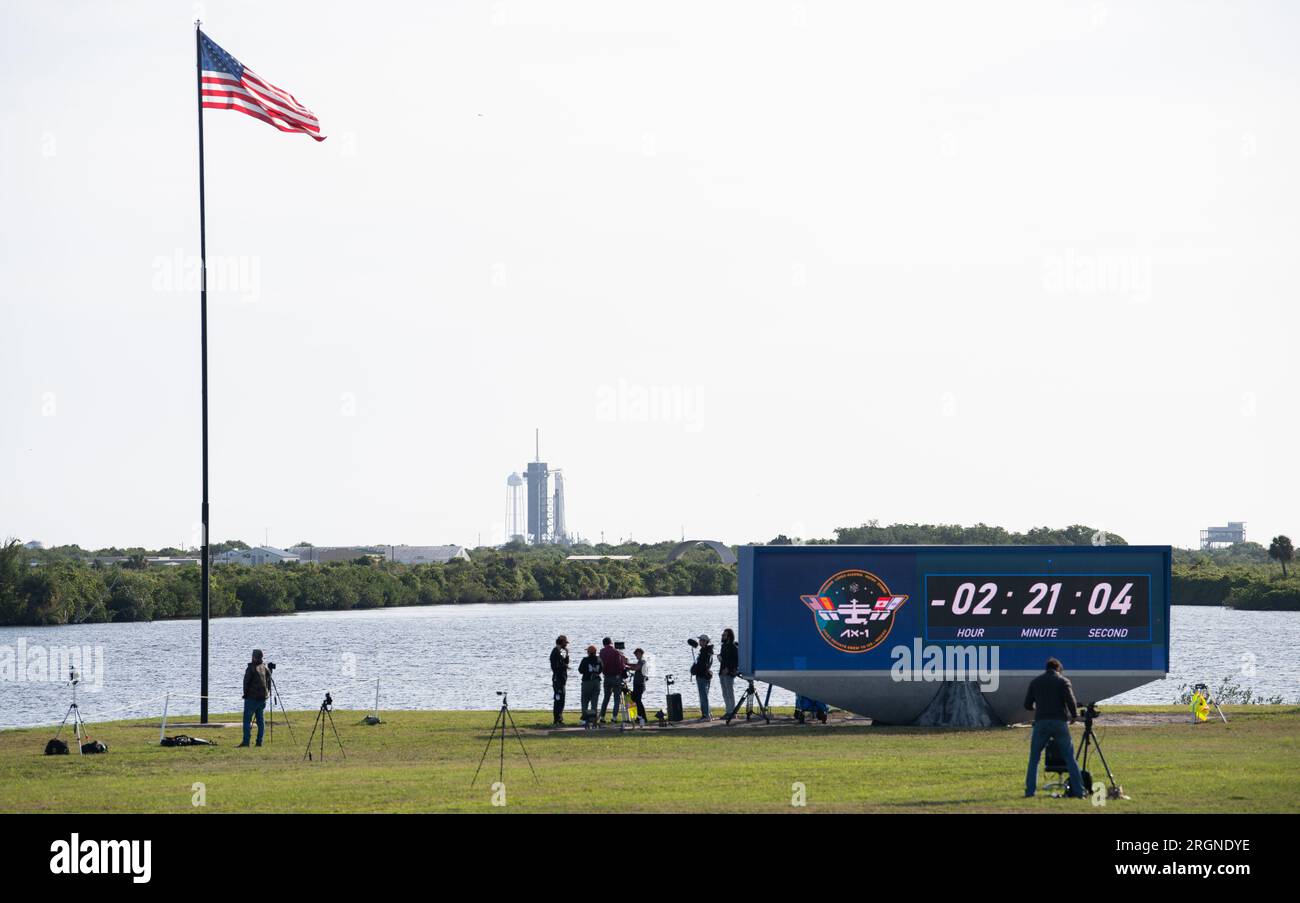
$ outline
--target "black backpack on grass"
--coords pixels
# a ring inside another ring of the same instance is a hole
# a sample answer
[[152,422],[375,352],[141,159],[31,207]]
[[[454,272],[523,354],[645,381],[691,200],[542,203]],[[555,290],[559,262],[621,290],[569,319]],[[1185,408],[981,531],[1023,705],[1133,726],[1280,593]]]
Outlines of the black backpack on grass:
[[44,751],[44,755],[65,755],[69,754],[69,749],[67,744],[57,738],[53,738],[48,741]]
[[169,737],[165,737],[160,741],[160,745],[166,747],[176,747],[202,745],[215,745],[210,741],[181,734]]

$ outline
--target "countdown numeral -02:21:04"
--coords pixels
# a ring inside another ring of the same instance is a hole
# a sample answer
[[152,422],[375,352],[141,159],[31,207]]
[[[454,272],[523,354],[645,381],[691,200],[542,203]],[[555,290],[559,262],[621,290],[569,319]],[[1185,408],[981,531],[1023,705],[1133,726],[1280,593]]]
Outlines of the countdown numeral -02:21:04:
[[[988,615],[993,613],[989,606],[998,594],[998,583],[986,582],[977,588],[974,582],[964,582],[959,585],[954,593],[950,609],[953,615]],[[1093,588],[1087,605],[1090,615],[1100,615],[1108,610],[1126,615],[1132,606],[1131,594],[1133,582],[1125,582],[1116,594],[1110,582],[1098,582]],[[1061,582],[1049,583],[1039,581],[1029,587],[1032,597],[1021,612],[1026,615],[1051,615],[1055,613],[1062,586]],[[1041,606],[1046,598],[1047,602],[1046,612]],[[931,604],[942,605],[942,600],[936,600]],[[977,592],[981,597],[976,601]]]

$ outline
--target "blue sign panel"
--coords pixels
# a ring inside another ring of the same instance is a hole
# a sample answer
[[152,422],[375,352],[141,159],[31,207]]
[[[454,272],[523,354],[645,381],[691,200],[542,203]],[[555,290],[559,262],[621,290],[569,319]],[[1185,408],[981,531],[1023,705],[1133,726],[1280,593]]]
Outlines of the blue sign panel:
[[997,646],[1002,671],[1036,673],[1050,655],[1063,659],[1072,673],[1091,671],[1151,675],[1168,671],[1171,548],[1164,546],[824,546],[745,546],[740,553],[740,622],[741,666],[746,673],[816,671],[888,671],[898,658],[898,647],[942,645]]

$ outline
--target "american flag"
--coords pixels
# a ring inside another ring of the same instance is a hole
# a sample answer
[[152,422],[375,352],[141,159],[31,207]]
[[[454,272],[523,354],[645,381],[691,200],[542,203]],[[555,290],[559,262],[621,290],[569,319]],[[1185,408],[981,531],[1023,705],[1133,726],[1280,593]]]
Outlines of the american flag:
[[201,104],[203,108],[236,110],[272,125],[281,131],[305,133],[320,142],[326,139],[321,134],[317,117],[287,92],[263,80],[200,31],[200,58]]

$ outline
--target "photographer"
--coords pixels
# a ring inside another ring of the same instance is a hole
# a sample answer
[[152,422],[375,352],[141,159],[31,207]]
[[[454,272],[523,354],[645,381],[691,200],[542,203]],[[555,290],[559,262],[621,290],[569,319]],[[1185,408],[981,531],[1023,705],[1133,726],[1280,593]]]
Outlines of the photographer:
[[709,706],[709,693],[712,677],[713,648],[707,635],[700,635],[698,642],[699,653],[697,659],[691,668],[691,673],[696,679],[700,700],[701,715],[699,720],[705,722],[713,720]]
[[1062,673],[1061,661],[1050,657],[1045,664],[1046,670],[1029,684],[1023,707],[1035,712],[1031,741],[1031,747],[1025,786],[1025,797],[1034,797],[1037,787],[1037,774],[1039,758],[1048,743],[1053,744],[1059,757],[1069,767],[1069,797],[1084,797],[1084,791],[1082,778],[1074,754],[1067,718],[1071,724],[1077,722],[1077,706],[1071,683]]
[[599,721],[604,723],[606,710],[612,694],[614,700],[612,716],[616,721],[619,713],[622,681],[627,665],[627,660],[623,653],[615,648],[610,637],[605,637],[602,642],[603,646],[599,654],[603,683],[603,693]]
[[551,652],[550,662],[554,695],[553,712],[553,726],[564,726],[562,717],[565,701],[565,689],[567,681],[569,666],[568,641],[566,635],[560,635],[556,640],[555,646]]
[[634,650],[635,661],[628,664],[628,670],[633,671],[633,678],[631,698],[636,707],[637,717],[644,725],[649,723],[647,711],[643,702],[643,697],[646,687],[646,673],[647,663],[643,649],[639,647]]
[[719,677],[726,713],[729,717],[735,708],[734,687],[734,679],[738,676],[739,652],[734,632],[731,628],[724,628],[721,637],[721,648],[719,652]]
[[246,667],[243,680],[243,697],[244,703],[242,725],[243,729],[242,742],[237,746],[244,749],[250,745],[251,722],[254,717],[257,723],[257,731],[256,746],[261,747],[263,743],[264,725],[264,712],[269,695],[270,681],[270,674],[263,662],[263,652],[259,649],[253,649],[250,663]]
[[586,650],[587,654],[580,662],[578,667],[581,683],[581,719],[586,725],[591,726],[597,721],[597,703],[600,691],[601,666],[595,645],[589,645]]

